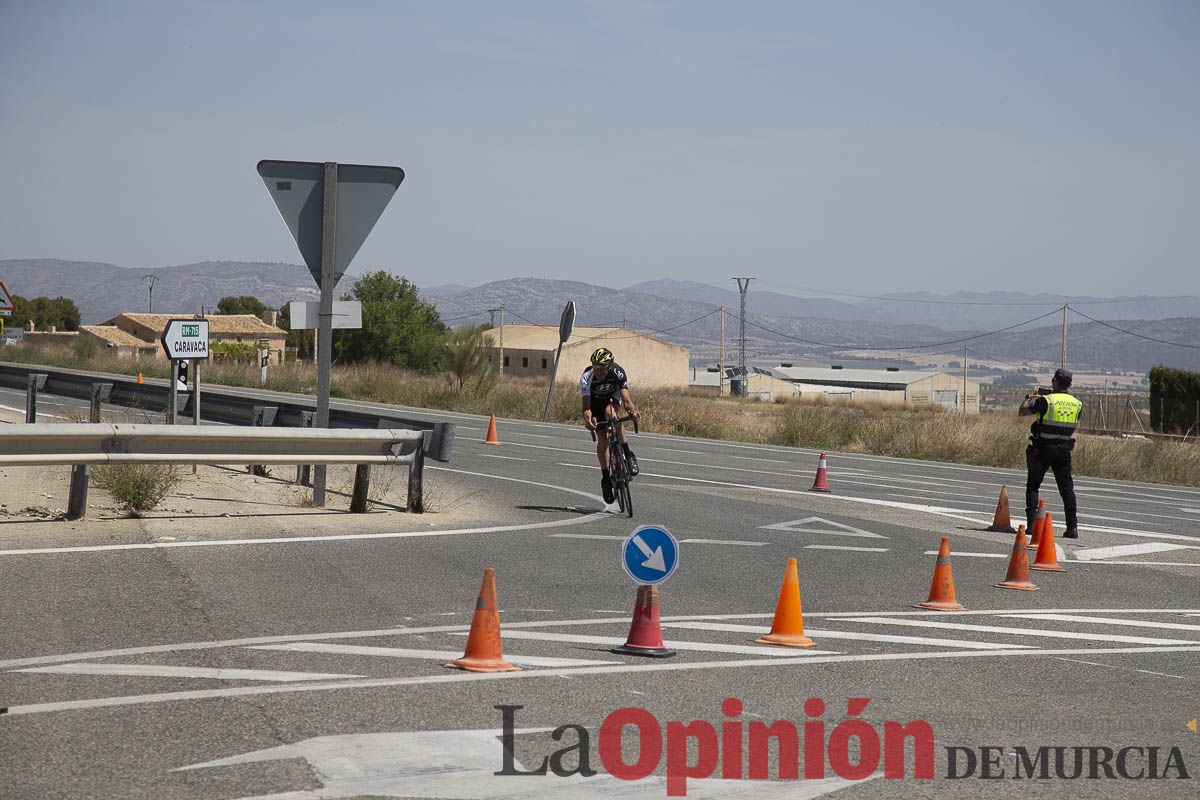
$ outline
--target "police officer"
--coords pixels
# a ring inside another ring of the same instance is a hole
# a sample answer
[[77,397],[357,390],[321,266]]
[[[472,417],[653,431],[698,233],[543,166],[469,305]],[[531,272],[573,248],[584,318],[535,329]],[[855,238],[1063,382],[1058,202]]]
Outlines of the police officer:
[[1072,382],[1072,372],[1059,368],[1053,375],[1051,393],[1041,394],[1035,389],[1021,405],[1018,412],[1020,416],[1036,415],[1037,419],[1031,427],[1030,443],[1026,451],[1027,470],[1026,507],[1028,530],[1032,531],[1039,498],[1039,490],[1047,470],[1052,470],[1064,505],[1066,528],[1063,534],[1064,538],[1077,538],[1077,506],[1071,470],[1075,431],[1082,409],[1082,403],[1067,392]]

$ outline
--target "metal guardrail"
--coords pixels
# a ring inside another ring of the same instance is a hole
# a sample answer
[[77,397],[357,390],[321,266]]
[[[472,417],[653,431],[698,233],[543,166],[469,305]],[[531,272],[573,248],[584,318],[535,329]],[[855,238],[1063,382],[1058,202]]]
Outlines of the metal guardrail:
[[56,465],[133,463],[270,464],[408,464],[423,441],[423,432],[410,430],[304,429],[249,427],[95,423],[38,423],[0,427],[0,466]]
[[[50,394],[81,399],[91,399],[94,384],[111,384],[112,388],[105,403],[162,412],[168,405],[169,382],[162,379],[149,379],[139,384],[136,379],[125,376],[34,365],[0,362],[0,386],[26,392],[30,375],[44,374],[48,377],[42,390]],[[201,421],[238,425],[255,425],[256,407],[275,408],[272,427],[303,428],[307,416],[315,412],[315,399],[285,397],[273,392],[205,384],[202,388]],[[447,463],[452,453],[455,427],[453,423],[416,420],[383,411],[347,408],[335,399],[330,410],[330,429],[355,428],[408,429],[428,432],[424,445],[424,456]],[[190,395],[180,410],[180,416],[190,416]]]
[[426,432],[390,429],[291,429],[287,428],[95,423],[34,423],[0,427],[0,466],[73,465],[67,518],[78,519],[85,515],[88,484],[88,467],[103,464],[301,464],[352,464],[357,465],[351,511],[365,512],[371,464],[407,464],[409,468],[408,509],[415,512],[424,511],[422,487]]

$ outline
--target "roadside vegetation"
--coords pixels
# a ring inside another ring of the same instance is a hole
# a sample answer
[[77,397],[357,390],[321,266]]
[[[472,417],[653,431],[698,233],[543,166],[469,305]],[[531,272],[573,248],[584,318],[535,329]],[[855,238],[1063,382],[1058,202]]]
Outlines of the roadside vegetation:
[[[775,403],[704,396],[685,391],[634,391],[646,430],[695,437],[1023,469],[1029,419],[1019,419],[1013,409],[966,416],[938,409],[791,400]],[[335,397],[523,419],[540,419],[546,392],[544,381],[506,378],[498,381],[486,360],[473,359],[475,330],[460,329],[444,339],[439,360],[450,369],[438,374],[428,374],[388,363],[335,364],[331,373]],[[1200,444],[1155,440],[1081,436],[1074,454],[1075,475],[1193,486],[1200,486]],[[4,350],[3,360],[150,377],[167,378],[167,363],[157,360],[119,361],[101,351],[44,350],[14,347]],[[304,394],[315,392],[316,376],[311,362],[271,366],[267,389]],[[216,360],[203,368],[204,383],[251,387],[261,386],[257,366]],[[578,422],[580,405],[572,376],[562,376],[550,407],[550,419],[561,422]]]
[[136,516],[155,507],[181,483],[183,475],[179,467],[173,464],[113,464],[93,467],[91,480],[96,486],[109,492],[118,503],[132,516]]

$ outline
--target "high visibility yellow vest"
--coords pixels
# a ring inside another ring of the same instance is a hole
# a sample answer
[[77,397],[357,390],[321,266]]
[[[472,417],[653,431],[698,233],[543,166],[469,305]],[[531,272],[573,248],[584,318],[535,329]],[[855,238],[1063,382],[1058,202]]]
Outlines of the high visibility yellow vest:
[[1082,410],[1082,402],[1067,393],[1052,393],[1044,397],[1048,408],[1040,415],[1034,431],[1035,437],[1042,441],[1053,442],[1068,441],[1072,439]]

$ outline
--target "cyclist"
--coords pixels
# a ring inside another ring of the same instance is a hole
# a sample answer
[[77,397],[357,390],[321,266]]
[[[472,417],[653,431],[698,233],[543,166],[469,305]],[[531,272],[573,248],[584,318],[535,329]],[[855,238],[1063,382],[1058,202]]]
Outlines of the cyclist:
[[[617,416],[623,407],[633,417],[639,416],[629,393],[627,373],[615,362],[613,352],[601,346],[591,354],[589,367],[582,372],[579,382],[582,400],[583,421],[588,430],[597,433],[597,452],[602,474],[602,491],[605,502],[611,504],[615,497],[612,485],[608,451],[609,428],[597,430],[597,422],[607,418],[611,408],[613,416]],[[637,475],[639,470],[637,461],[627,442],[623,427],[620,431],[622,448],[628,460],[631,475]]]

